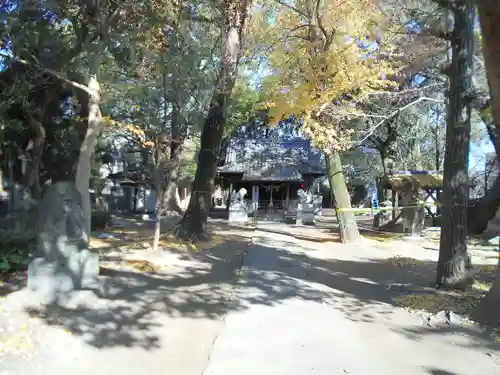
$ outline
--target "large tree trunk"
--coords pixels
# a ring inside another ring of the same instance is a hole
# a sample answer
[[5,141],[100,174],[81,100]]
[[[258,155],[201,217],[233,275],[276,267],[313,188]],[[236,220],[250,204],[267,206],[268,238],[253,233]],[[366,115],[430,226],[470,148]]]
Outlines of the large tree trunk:
[[161,232],[161,217],[163,210],[163,206],[165,191],[165,182],[160,180],[160,176],[156,176],[155,179],[156,201],[155,206],[155,223],[154,230],[153,247],[153,251],[156,251],[158,249],[160,236]]
[[472,207],[468,208],[468,234],[481,234],[486,230],[488,223],[495,215],[500,205],[500,176],[498,176],[491,187],[481,199]]
[[498,275],[492,287],[484,298],[480,302],[477,307],[473,310],[472,315],[473,320],[482,324],[496,327],[500,326],[500,271],[496,274]]
[[82,200],[82,208],[84,220],[84,229],[87,241],[89,237],[91,229],[91,204],[89,190],[89,184],[91,172],[91,162],[97,141],[97,139],[102,129],[103,122],[100,107],[100,85],[98,79],[101,66],[102,55],[104,48],[102,42],[96,50],[92,58],[90,73],[87,87],[94,93],[89,96],[88,109],[89,107],[88,120],[88,124],[85,136],[80,147],[80,151],[76,169],[75,184],[78,191],[80,192]]
[[448,98],[446,140],[446,149],[444,163],[444,182],[442,200],[442,213],[440,247],[436,281],[436,286],[446,288],[462,288],[470,282],[470,263],[467,251],[467,211],[469,190],[468,169],[468,160],[471,124],[471,106],[469,98],[471,88],[474,6],[467,0],[460,0],[455,3],[454,16],[455,21],[454,30],[451,37],[452,59],[450,69],[450,85],[448,91]]
[[227,112],[230,96],[236,80],[238,66],[241,54],[243,32],[249,4],[249,0],[233,0],[224,2],[224,32],[225,44],[223,54],[221,58],[220,69],[217,83],[204,124],[202,132],[200,150],[198,154],[198,166],[196,171],[192,195],[186,212],[177,229],[177,235],[181,238],[194,241],[207,237],[206,225],[211,204],[211,199],[214,189],[214,184],[220,152],[220,146],[227,118]]
[[343,243],[352,243],[359,242],[361,238],[358,229],[356,219],[354,213],[351,209],[351,205],[350,198],[344,177],[344,173],[342,168],[340,155],[336,152],[331,153],[326,155],[329,181],[330,182],[331,190],[335,200],[335,204],[339,222],[340,235]]
[[[500,4],[489,1],[477,1],[477,6],[482,29],[483,52],[490,91],[490,101],[484,99],[480,100],[476,98],[473,103],[487,126],[488,133],[497,153],[497,159],[500,152],[497,149],[497,140],[500,136],[500,65],[500,46],[498,42],[500,35],[500,26],[499,22],[500,10]],[[469,223],[469,229],[470,233],[478,234],[483,232],[486,228],[488,221],[492,219],[500,205],[500,175],[492,187],[470,212],[469,217],[475,219]],[[489,106],[491,106],[491,115],[489,112]]]
[[174,101],[172,111],[172,141],[170,147],[170,171],[168,184],[165,195],[165,206],[168,211],[173,211],[182,214],[183,212],[179,204],[178,188],[179,178],[180,158],[186,133],[186,129],[183,124],[182,111],[178,103]]
[[[31,155],[27,164],[27,168],[25,176],[24,187],[31,191],[32,197],[38,200],[41,199],[42,191],[40,180],[40,170],[46,137],[46,132],[41,121],[37,118],[31,116],[28,120],[30,125],[35,132],[35,137],[31,146]],[[28,110],[32,110],[29,106]]]
[[[483,44],[483,51],[486,69],[486,73],[488,80],[490,91],[490,102],[492,110],[494,124],[498,126],[500,122],[500,45],[499,41],[500,35],[500,5],[498,1],[486,0],[477,0],[477,7],[482,30]],[[500,133],[498,128],[496,134]]]
[[35,199],[41,199],[42,193],[40,178],[40,170],[43,152],[45,143],[46,135],[45,129],[40,121],[35,121],[35,127],[36,137],[34,141],[33,149],[32,154],[32,170],[33,176],[32,181],[32,194]]
[[[496,1],[477,1],[477,6],[483,34],[483,51],[487,73],[491,96],[491,102],[494,124],[500,125],[500,43],[497,42],[500,40],[500,2]],[[477,307],[472,315],[473,319],[481,323],[496,326],[500,326],[500,271],[491,289]],[[497,135],[499,129],[497,128]]]
[[[178,185],[179,181],[180,154],[176,158],[171,157],[171,168],[168,184],[165,195],[165,206],[166,210],[176,212],[182,214],[183,212],[179,204]],[[181,145],[176,145],[175,148],[172,144],[171,151],[171,155],[175,155],[180,153]]]

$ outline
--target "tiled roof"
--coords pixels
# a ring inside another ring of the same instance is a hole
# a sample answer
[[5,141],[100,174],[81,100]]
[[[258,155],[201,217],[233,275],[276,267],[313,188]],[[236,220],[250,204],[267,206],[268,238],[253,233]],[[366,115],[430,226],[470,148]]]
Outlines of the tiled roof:
[[218,169],[220,174],[239,173],[243,174],[242,180],[296,181],[302,180],[304,174],[312,174],[321,175],[325,173],[325,168],[324,157],[322,153],[312,147],[309,141],[300,138],[292,140],[246,139],[242,138],[232,138],[229,142],[225,154],[225,160]]

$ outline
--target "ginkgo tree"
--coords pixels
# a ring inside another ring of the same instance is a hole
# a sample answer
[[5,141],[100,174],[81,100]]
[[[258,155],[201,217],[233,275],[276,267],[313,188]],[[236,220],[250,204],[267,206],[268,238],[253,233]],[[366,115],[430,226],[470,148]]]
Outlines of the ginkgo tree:
[[[388,77],[393,74],[389,48],[382,40],[377,24],[384,21],[382,15],[370,0],[343,1],[339,0],[296,0],[288,3],[279,2],[274,8],[272,14],[263,10],[260,19],[255,20],[262,26],[264,18],[268,20],[268,33],[276,37],[269,49],[267,63],[272,73],[264,82],[268,93],[267,104],[271,118],[276,122],[286,116],[293,115],[300,116],[303,122],[302,130],[326,156],[329,178],[338,212],[343,242],[354,242],[360,239],[343,173],[340,153],[352,146],[353,131],[349,125],[356,116],[356,108],[350,104],[368,92],[389,85]],[[385,58],[380,58],[383,49]],[[346,115],[339,116],[340,111]]]

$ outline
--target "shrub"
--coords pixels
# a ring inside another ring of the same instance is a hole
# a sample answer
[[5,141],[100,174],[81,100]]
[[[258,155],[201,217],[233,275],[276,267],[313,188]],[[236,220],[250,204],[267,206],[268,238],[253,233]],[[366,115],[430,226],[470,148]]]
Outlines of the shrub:
[[31,230],[24,230],[8,228],[0,228],[0,274],[11,272],[25,268],[28,262],[29,255],[35,244],[35,231]]
[[108,211],[102,210],[96,210],[92,212],[91,219],[91,230],[93,231],[103,229],[106,227],[109,222],[110,218],[110,215]]

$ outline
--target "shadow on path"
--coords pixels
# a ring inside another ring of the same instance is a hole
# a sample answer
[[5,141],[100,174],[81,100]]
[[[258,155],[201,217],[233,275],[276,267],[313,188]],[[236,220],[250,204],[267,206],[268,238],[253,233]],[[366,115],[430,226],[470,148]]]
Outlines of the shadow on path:
[[[417,267],[397,267],[373,259],[349,260],[321,259],[317,251],[302,248],[295,243],[261,237],[257,243],[247,244],[246,240],[234,238],[206,252],[197,253],[179,252],[179,257],[189,263],[181,272],[149,274],[117,269],[104,269],[101,277],[102,291],[81,291],[67,303],[27,309],[30,315],[39,317],[49,324],[64,327],[76,335],[81,335],[86,343],[96,348],[117,347],[141,347],[149,350],[161,348],[162,342],[156,331],[170,318],[219,320],[228,312],[240,311],[257,304],[271,306],[280,304],[292,298],[326,303],[342,311],[350,320],[368,323],[375,322],[378,315],[389,318],[394,311],[394,297],[411,292],[411,287],[417,285],[429,285],[432,280],[427,271],[436,267],[432,262],[423,262]],[[420,330],[400,332],[415,340],[420,336],[428,334],[429,330],[424,327]],[[482,339],[481,333],[469,329],[468,333],[478,345],[488,345]],[[339,245],[332,245],[332,257],[335,253]]]

